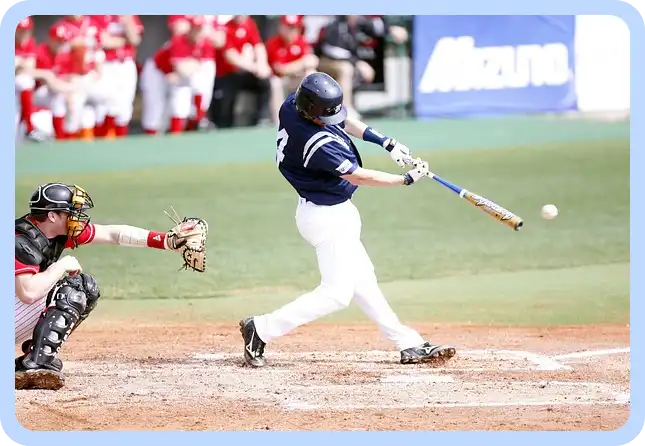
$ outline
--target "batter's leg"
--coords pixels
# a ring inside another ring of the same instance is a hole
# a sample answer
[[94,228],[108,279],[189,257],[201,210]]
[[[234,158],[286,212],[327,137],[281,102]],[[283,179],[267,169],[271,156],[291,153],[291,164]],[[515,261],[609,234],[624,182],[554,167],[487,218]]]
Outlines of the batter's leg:
[[451,345],[436,345],[426,342],[417,331],[401,323],[384,296],[378,284],[372,263],[362,243],[357,264],[357,280],[354,295],[355,302],[368,317],[378,325],[384,336],[396,345],[401,354],[401,363],[407,364],[412,363],[441,361],[453,357],[457,350]]
[[357,251],[360,245],[357,216],[348,205],[328,206],[317,206],[310,203],[300,205],[296,217],[301,236],[315,247],[321,278],[320,285],[312,291],[302,295],[292,302],[273,312],[252,318],[248,318],[240,322],[240,327],[245,343],[245,358],[248,364],[255,367],[264,365],[263,351],[266,343],[286,334],[298,327],[345,308],[350,304],[355,288],[354,268]]

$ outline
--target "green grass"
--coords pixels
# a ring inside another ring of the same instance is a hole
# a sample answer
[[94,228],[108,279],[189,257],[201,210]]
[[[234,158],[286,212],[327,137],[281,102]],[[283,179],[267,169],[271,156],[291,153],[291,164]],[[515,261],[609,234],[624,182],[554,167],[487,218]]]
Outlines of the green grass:
[[[363,238],[384,288],[401,317],[423,320],[530,324],[555,323],[625,322],[629,315],[629,146],[625,140],[518,147],[510,149],[432,151],[427,153],[432,170],[447,179],[501,204],[524,218],[526,226],[517,234],[464,202],[452,192],[431,181],[408,188],[378,189],[361,188],[354,199],[363,219]],[[210,228],[208,273],[201,275],[176,270],[180,262],[177,255],[144,249],[99,246],[80,249],[75,253],[86,269],[97,277],[103,291],[103,316],[121,314],[153,317],[157,310],[193,309],[182,316],[224,320],[244,314],[251,308],[269,310],[317,284],[319,277],[313,250],[299,237],[294,220],[296,196],[271,163],[252,163],[150,168],[146,170],[55,175],[21,175],[16,184],[16,215],[25,213],[27,199],[37,183],[54,180],[79,183],[89,191],[98,207],[92,211],[93,221],[106,224],[125,223],[164,231],[172,223],[161,211],[174,204],[180,214],[199,215],[208,220]],[[389,158],[382,156],[365,158],[366,167],[397,172]],[[553,222],[539,219],[542,204],[556,203],[561,213]],[[334,316],[339,320],[361,317],[355,310]]]

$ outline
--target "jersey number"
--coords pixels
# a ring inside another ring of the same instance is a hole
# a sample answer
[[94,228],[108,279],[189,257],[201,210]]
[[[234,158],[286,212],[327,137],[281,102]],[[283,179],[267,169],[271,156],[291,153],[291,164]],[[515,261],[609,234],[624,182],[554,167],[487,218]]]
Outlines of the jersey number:
[[284,154],[284,150],[288,141],[289,135],[283,127],[277,134],[277,141],[276,164],[279,165],[283,160],[285,156]]

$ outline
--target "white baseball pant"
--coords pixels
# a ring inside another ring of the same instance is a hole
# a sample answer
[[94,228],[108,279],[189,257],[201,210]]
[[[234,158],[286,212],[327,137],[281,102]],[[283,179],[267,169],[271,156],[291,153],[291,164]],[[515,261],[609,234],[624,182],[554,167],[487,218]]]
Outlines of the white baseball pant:
[[148,59],[145,63],[141,75],[142,111],[142,125],[145,130],[150,130],[159,131],[165,129],[168,123],[163,121],[169,111],[172,117],[183,119],[188,118],[191,109],[192,99],[192,91],[190,82],[182,82],[175,84],[168,82],[164,73],[158,69],[153,59]]
[[[193,91],[193,95],[201,95],[202,99],[201,108],[205,113],[209,108],[212,97],[216,72],[216,66],[214,60],[202,60],[200,68],[191,80],[191,87]],[[191,116],[195,116],[194,103],[191,112]]]
[[[67,108],[65,94],[53,93],[46,85],[42,85],[34,91],[32,99],[34,106],[46,108],[50,110],[52,116],[57,117],[65,117]],[[16,102],[16,125],[21,128],[20,124],[21,108],[20,94],[26,90],[33,90],[35,87],[35,80],[30,76],[23,74],[18,74],[15,80]],[[34,112],[31,117],[32,125],[42,133],[46,134],[51,136],[53,132],[52,123],[47,113],[41,112]]]
[[[131,58],[124,61],[107,61],[103,63],[102,70],[103,76],[112,80],[112,88],[114,92],[113,109],[107,110],[108,114],[115,117],[115,123],[119,126],[126,126],[130,123],[133,113],[133,106],[136,93],[137,81],[137,70],[135,62]],[[100,115],[98,118],[103,119]]]
[[90,75],[82,76],[81,81],[80,88],[71,94],[67,103],[67,113],[65,123],[65,130],[69,133],[75,133],[82,128],[89,128],[87,122],[84,122],[87,116],[87,106],[91,106],[94,111],[94,122],[101,122],[104,117],[117,109],[117,98],[113,84],[108,76],[102,73],[101,77],[95,81]]
[[402,324],[382,293],[378,284],[373,265],[360,239],[362,223],[359,212],[350,200],[334,206],[321,206],[300,198],[296,213],[296,223],[302,237],[315,248],[321,277],[320,285],[312,291],[302,295],[292,302],[271,313],[255,317],[254,322],[258,336],[265,342],[269,342],[300,326],[345,308],[354,299],[363,312],[378,325],[384,336],[396,345],[400,351],[425,343],[423,337],[415,330]]

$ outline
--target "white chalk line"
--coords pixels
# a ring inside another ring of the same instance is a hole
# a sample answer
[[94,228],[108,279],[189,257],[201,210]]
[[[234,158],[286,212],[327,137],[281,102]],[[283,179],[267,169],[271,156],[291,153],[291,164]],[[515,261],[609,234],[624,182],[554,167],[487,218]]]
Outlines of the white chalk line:
[[525,359],[536,365],[536,370],[550,371],[565,370],[572,371],[572,366],[563,365],[548,356],[525,351],[504,350],[496,352],[499,354],[513,356],[519,359]]
[[355,404],[335,405],[300,403],[288,403],[283,406],[288,410],[298,411],[317,410],[358,410],[371,409],[375,410],[398,409],[414,409],[437,408],[464,408],[509,407],[536,406],[546,407],[551,406],[590,406],[599,405],[603,406],[627,404],[627,401],[577,401],[572,402],[552,401],[539,402],[531,401],[505,402],[479,402],[457,403],[438,403],[416,404],[369,404],[359,405]]
[[557,360],[577,359],[608,355],[618,354],[625,353],[630,353],[630,347],[623,348],[619,348],[599,350],[594,350],[577,352],[553,356],[552,359]]

